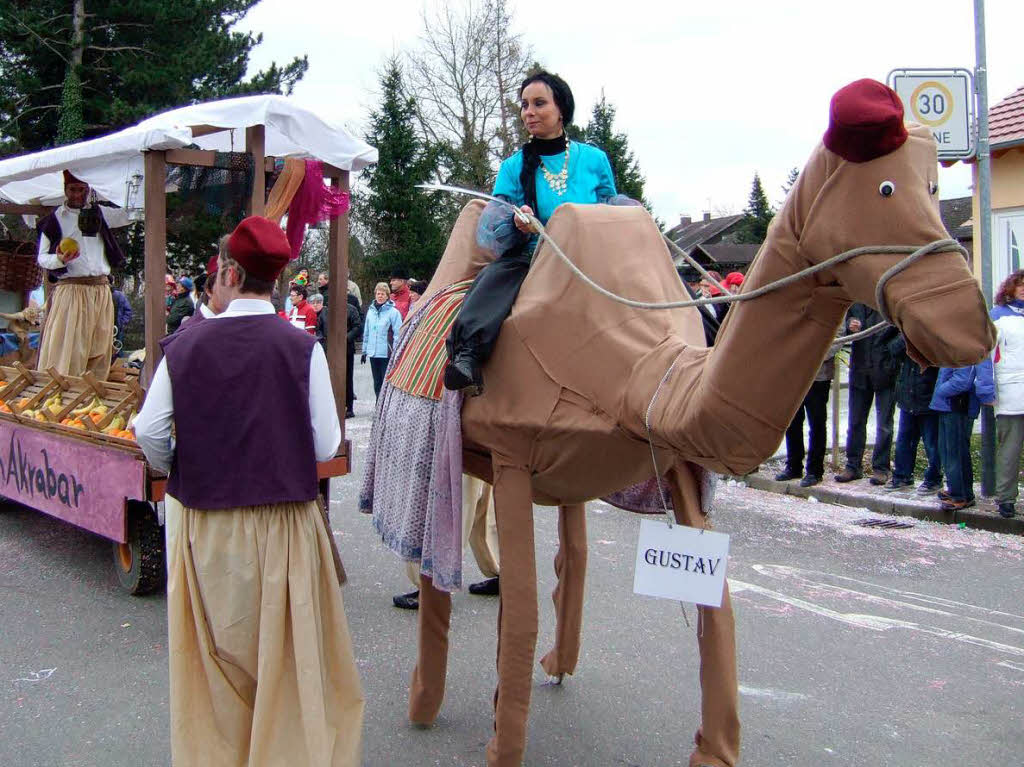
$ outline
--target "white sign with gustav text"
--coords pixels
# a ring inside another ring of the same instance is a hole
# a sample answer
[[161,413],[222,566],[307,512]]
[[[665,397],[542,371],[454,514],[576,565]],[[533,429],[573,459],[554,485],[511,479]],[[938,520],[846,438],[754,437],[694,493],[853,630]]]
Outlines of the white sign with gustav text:
[[715,607],[720,607],[724,589],[729,547],[729,536],[722,533],[701,530],[681,525],[670,526],[664,522],[647,519],[641,521],[637,551],[633,591],[638,594]]

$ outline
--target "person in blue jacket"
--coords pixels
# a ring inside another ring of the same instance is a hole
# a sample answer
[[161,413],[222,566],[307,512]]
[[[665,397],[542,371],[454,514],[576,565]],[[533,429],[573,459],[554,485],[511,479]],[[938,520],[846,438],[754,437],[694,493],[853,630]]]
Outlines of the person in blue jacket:
[[[502,162],[492,195],[512,203],[545,224],[558,206],[564,203],[589,204],[599,203],[638,204],[617,193],[609,159],[601,149],[584,143],[567,139],[564,129],[573,119],[574,98],[568,84],[558,76],[542,71],[525,78],[519,90],[521,118],[531,138],[520,150]],[[491,201],[480,217],[477,236],[479,246],[492,251],[498,258],[480,271],[466,296],[448,339],[449,363],[445,372],[444,386],[452,390],[466,389],[471,395],[482,391],[481,366],[487,361],[527,273],[537,238],[532,225],[516,217],[509,206]]]
[[375,395],[379,396],[384,379],[393,344],[398,335],[402,322],[401,315],[390,298],[390,290],[387,283],[381,282],[375,286],[374,300],[367,309],[363,324],[363,343],[361,363],[365,364],[369,356],[374,384]]
[[992,404],[995,398],[990,359],[977,365],[961,368],[940,368],[929,409],[939,412],[939,453],[943,471],[946,475],[947,489],[938,493],[944,511],[960,510],[974,505],[973,472],[970,451],[970,439],[981,404]]

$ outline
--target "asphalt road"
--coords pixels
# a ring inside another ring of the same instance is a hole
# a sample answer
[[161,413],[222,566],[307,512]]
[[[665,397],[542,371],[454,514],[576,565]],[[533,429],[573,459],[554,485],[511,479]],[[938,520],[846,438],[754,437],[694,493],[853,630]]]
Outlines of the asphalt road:
[[[885,531],[855,525],[868,513],[732,486],[720,486],[713,515],[716,528],[732,535],[729,569],[737,615],[744,765],[1018,765],[1024,763],[1024,682],[1024,539],[918,522],[912,529]],[[169,765],[165,605],[162,596],[135,598],[118,592],[108,543],[33,511],[0,506],[0,767]],[[687,628],[676,604],[632,595],[632,571],[639,518],[595,502],[588,517],[591,563],[588,576],[583,653],[577,674],[560,687],[549,685],[536,667],[527,765],[685,765],[699,715],[695,621]],[[331,516],[351,580],[343,594],[367,697],[364,749],[366,765],[481,765],[490,729],[497,600],[460,594],[455,599],[448,693],[440,720],[430,731],[412,729],[405,719],[407,683],[414,659],[416,615],[391,607],[390,596],[409,588],[398,560],[383,548],[355,504],[372,409],[368,365],[357,370],[357,418],[347,422],[356,457],[354,475],[334,483]],[[551,592],[556,519],[551,509],[536,510],[542,594]],[[548,600],[542,601],[540,654],[552,643],[553,616]]]

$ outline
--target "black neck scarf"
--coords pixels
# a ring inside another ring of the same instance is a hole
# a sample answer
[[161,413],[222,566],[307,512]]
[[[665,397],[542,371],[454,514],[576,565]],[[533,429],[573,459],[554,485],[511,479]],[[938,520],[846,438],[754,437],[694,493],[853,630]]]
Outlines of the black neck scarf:
[[564,153],[567,145],[567,138],[564,133],[557,137],[549,139],[533,138],[525,144],[522,150],[523,160],[520,176],[520,181],[524,194],[524,204],[529,206],[537,215],[536,178],[536,172],[541,162],[540,157],[556,155]]

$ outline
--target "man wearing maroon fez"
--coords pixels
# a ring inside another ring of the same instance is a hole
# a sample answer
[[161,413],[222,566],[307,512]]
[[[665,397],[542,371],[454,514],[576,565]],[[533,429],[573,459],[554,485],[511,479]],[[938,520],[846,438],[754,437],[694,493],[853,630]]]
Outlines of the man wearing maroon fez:
[[138,441],[153,467],[168,472],[166,515],[172,764],[176,767],[227,765],[309,767],[348,767],[360,764],[363,701],[332,550],[331,532],[317,506],[317,461],[334,457],[341,435],[325,353],[314,337],[279,320],[270,299],[273,284],[290,257],[290,245],[278,224],[254,215],[242,221],[228,239],[216,267],[216,291],[226,310],[162,341],[164,355],[134,426]]
[[[218,255],[213,255],[206,265],[206,281],[194,314],[186,317],[182,321],[179,330],[187,326],[191,327],[224,311],[226,307],[221,301],[216,289],[216,275],[218,267]],[[223,250],[226,246],[228,237],[224,236],[219,249]]]
[[37,228],[39,235],[38,264],[49,272],[49,277],[55,284],[40,343],[37,368],[44,371],[53,366],[59,373],[78,376],[88,370],[101,380],[108,378],[114,335],[114,308],[109,279],[111,268],[119,266],[125,259],[109,227],[127,224],[127,218],[123,211],[90,203],[90,186],[64,170],[65,202],[38,222]]

